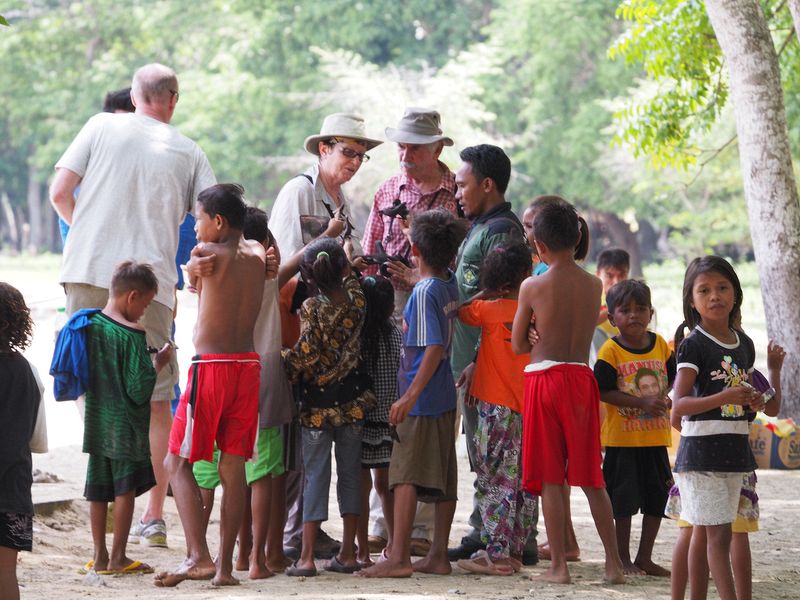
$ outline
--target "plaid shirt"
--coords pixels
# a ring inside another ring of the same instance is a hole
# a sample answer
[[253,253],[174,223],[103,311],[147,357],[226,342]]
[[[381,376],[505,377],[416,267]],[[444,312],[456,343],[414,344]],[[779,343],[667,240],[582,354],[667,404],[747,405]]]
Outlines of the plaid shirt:
[[[405,203],[411,214],[435,208],[443,208],[457,215],[455,176],[440,160],[439,165],[442,175],[440,183],[436,190],[423,194],[405,173],[398,174],[385,181],[375,194],[373,205],[366,224],[362,244],[364,254],[372,254],[376,253],[375,242],[380,240],[388,255],[410,257],[410,243],[403,233],[399,222],[381,214],[380,210],[391,207],[396,199]],[[365,270],[365,274],[377,274],[378,266],[370,266]],[[408,290],[412,288],[400,285],[397,289]]]

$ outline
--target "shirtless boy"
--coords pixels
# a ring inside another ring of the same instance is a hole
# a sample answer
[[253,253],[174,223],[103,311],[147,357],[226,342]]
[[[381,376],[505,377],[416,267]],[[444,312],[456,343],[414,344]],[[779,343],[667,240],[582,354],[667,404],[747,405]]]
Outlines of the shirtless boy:
[[[542,497],[542,505],[551,554],[549,570],[535,579],[555,583],[571,583],[565,552],[566,523],[562,501],[562,485],[580,486],[586,494],[597,530],[605,549],[605,579],[607,583],[625,583],[616,542],[611,506],[602,475],[598,416],[599,394],[592,370],[587,366],[590,346],[599,310],[602,287],[600,280],[583,270],[574,260],[574,249],[580,234],[577,214],[570,204],[544,206],[534,219],[533,237],[538,255],[550,267],[545,274],[525,280],[520,289],[518,307],[512,330],[512,347],[517,354],[530,353],[531,362],[525,372],[525,406],[523,432],[523,484],[526,490]],[[529,328],[535,311],[539,341],[533,348],[528,339]]]
[[[251,456],[258,426],[259,382],[260,362],[258,354],[254,352],[253,331],[261,304],[264,284],[265,252],[261,244],[243,239],[242,229],[246,208],[242,198],[243,189],[235,184],[219,184],[202,191],[197,199],[195,232],[200,243],[191,253],[195,256],[215,256],[213,273],[192,282],[199,293],[198,317],[193,340],[196,352],[189,375],[189,382],[178,406],[170,435],[168,456],[165,461],[187,543],[187,558],[173,571],[156,574],[156,586],[174,586],[186,579],[212,579],[212,585],[236,585],[239,581],[232,576],[232,557],[238,528],[243,516],[245,487],[244,461]],[[223,492],[221,508],[219,553],[216,563],[211,558],[204,533],[202,501],[190,466],[197,460],[212,460],[215,440],[221,452],[218,466]]]

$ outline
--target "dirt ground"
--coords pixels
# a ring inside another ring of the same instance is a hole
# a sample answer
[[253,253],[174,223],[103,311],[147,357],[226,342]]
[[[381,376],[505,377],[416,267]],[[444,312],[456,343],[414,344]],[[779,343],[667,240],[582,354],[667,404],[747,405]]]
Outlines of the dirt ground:
[[[669,581],[650,577],[629,578],[628,585],[611,587],[602,585],[602,551],[582,492],[574,490],[571,503],[583,561],[571,564],[573,586],[547,585],[531,582],[527,576],[542,572],[542,565],[524,569],[520,574],[507,577],[480,577],[460,571],[454,564],[451,576],[416,575],[405,580],[370,580],[323,572],[316,578],[300,579],[280,575],[266,580],[250,581],[240,572],[241,586],[217,590],[206,582],[185,582],[176,588],[166,590],[154,587],[151,575],[103,577],[101,587],[87,586],[76,570],[92,557],[87,504],[82,500],[73,501],[71,508],[34,520],[34,553],[20,553],[18,572],[24,598],[74,599],[85,598],[128,600],[135,598],[204,599],[284,598],[335,599],[433,598],[454,599],[464,595],[476,600],[539,598],[662,600],[669,598]],[[19,269],[3,275],[23,292],[36,320],[34,343],[26,354],[37,366],[47,385],[46,404],[51,452],[46,455],[34,455],[34,466],[58,475],[64,482],[35,485],[34,498],[81,497],[85,472],[85,458],[80,452],[82,426],[72,402],[54,403],[50,378],[46,376],[52,351],[56,308],[64,305],[62,289],[56,284],[55,264],[45,272]],[[754,599],[800,598],[800,471],[760,471],[758,487],[761,509],[761,531],[751,536],[754,567]],[[170,549],[147,549],[130,545],[128,556],[147,562],[158,570],[172,568],[181,561],[185,545],[174,502],[168,498],[166,508]],[[467,530],[472,480],[462,451],[459,466],[460,479],[459,502],[450,538],[454,545]],[[191,355],[191,329],[194,319],[194,297],[180,293],[178,323],[179,358],[184,366]],[[668,567],[676,532],[674,523],[665,520],[655,546],[654,560]],[[208,538],[213,552],[216,548],[219,522],[214,514]],[[341,535],[341,522],[336,516],[324,528],[335,537]],[[335,491],[331,495],[330,515],[337,515]],[[633,547],[638,541],[638,525],[635,521]],[[710,598],[718,597],[711,588]],[[542,530],[539,539],[547,538]]]
[[[249,581],[244,572],[236,573],[242,584],[235,588],[215,589],[207,582],[184,582],[174,589],[154,588],[151,575],[102,576],[103,587],[88,586],[76,570],[92,556],[87,504],[82,500],[74,501],[71,508],[35,520],[34,553],[21,553],[18,570],[23,598],[112,598],[119,600],[138,598],[200,599],[289,598],[317,599],[452,598],[467,596],[475,600],[538,598],[549,600],[559,598],[592,599],[596,598],[661,600],[669,598],[669,580],[651,577],[630,577],[628,585],[609,587],[602,584],[602,548],[594,530],[583,494],[575,489],[572,502],[575,525],[582,552],[582,562],[571,564],[574,585],[547,585],[531,582],[527,576],[542,572],[545,562],[508,577],[475,576],[462,571],[454,565],[451,576],[416,575],[409,579],[393,580],[370,580],[320,571],[319,577],[303,579],[279,575],[266,580]],[[797,491],[800,487],[800,471],[760,471],[758,484],[761,508],[761,531],[751,536],[754,567],[754,598],[759,599],[799,598],[800,585],[800,522],[797,518],[800,507]],[[159,571],[179,564],[185,545],[173,499],[167,498],[167,517],[170,549],[148,549],[133,545],[129,547],[129,556],[149,563]],[[37,467],[57,473],[65,482],[57,485],[81,489],[85,460],[77,447],[71,445],[34,459]],[[463,455],[460,461],[460,499],[450,539],[455,544],[465,532],[470,504],[471,481]],[[655,549],[655,561],[668,567],[676,530],[674,522],[664,521]],[[215,513],[210,529],[209,542],[213,552],[217,544],[218,521]],[[336,516],[324,527],[334,536],[341,535],[341,522]],[[335,493],[332,489],[330,515],[337,515]],[[42,494],[44,486],[55,484],[38,484],[35,494]],[[716,597],[712,585],[711,598]]]

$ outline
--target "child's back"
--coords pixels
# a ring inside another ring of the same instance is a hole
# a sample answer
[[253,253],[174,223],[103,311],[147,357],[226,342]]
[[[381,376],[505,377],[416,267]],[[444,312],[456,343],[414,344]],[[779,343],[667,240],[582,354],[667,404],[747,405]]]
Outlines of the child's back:
[[523,284],[520,294],[520,304],[525,304],[525,308],[535,312],[536,326],[541,339],[530,351],[531,363],[546,360],[565,362],[587,362],[600,304],[602,285],[599,279],[588,273],[572,261],[563,265],[552,265],[545,274],[527,279]]
[[123,458],[136,460],[149,458],[150,452],[149,441],[150,397],[157,376],[149,355],[143,329],[124,324],[99,311],[91,317],[91,324],[87,333],[87,347],[90,363],[90,382],[85,401],[85,421],[83,451],[115,459]]
[[[534,218],[534,240],[539,256],[551,268],[543,275],[526,279],[520,290],[519,303],[512,331],[512,345],[516,353],[530,352],[532,364],[526,368],[525,407],[523,434],[523,482],[526,490],[541,496],[551,555],[551,568],[539,579],[557,583],[570,583],[570,577],[566,562],[565,539],[566,526],[562,494],[563,484],[583,487],[606,555],[605,574],[607,583],[623,583],[624,579],[616,541],[610,503],[600,467],[600,450],[598,417],[599,394],[592,370],[588,368],[589,350],[599,310],[602,287],[600,280],[584,271],[574,262],[574,248],[580,236],[580,226],[574,208],[567,203],[544,207]],[[534,310],[540,340],[532,347],[527,337]]]
[[253,350],[253,330],[261,306],[264,286],[265,252],[260,244],[240,238],[237,244],[225,243],[205,243],[197,248],[200,255],[212,254],[216,256],[214,274],[202,278],[202,287],[199,301],[197,322],[193,341],[197,353],[234,353],[249,352]]

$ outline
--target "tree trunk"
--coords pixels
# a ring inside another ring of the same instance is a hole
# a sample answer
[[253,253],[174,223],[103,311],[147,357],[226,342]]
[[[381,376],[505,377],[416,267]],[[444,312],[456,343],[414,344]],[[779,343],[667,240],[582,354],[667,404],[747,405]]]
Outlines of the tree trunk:
[[[58,229],[56,221],[56,214],[54,210],[48,203],[45,204],[42,216],[42,247],[50,252],[56,252],[60,250],[60,240],[57,246],[55,238],[56,238]],[[40,184],[40,193],[47,194],[47,190],[44,184]]]
[[800,418],[800,311],[797,304],[800,293],[800,207],[792,165],[778,61],[772,39],[758,0],[706,0],[707,11],[729,69],[731,92],[734,108],[749,222],[766,315],[768,335],[786,348],[787,354],[782,374],[783,415]]
[[42,237],[42,200],[41,185],[38,178],[38,170],[34,165],[29,165],[28,170],[28,188],[27,193],[28,215],[28,221],[30,225],[28,243],[26,249],[32,254],[37,254],[41,247]]
[[795,36],[799,42],[800,40],[800,0],[788,0],[789,9],[793,19],[795,34]]
[[7,226],[8,240],[14,253],[18,250],[19,236],[19,232],[15,215],[8,196],[6,192],[2,192],[0,195],[0,206],[2,209],[2,213]]

